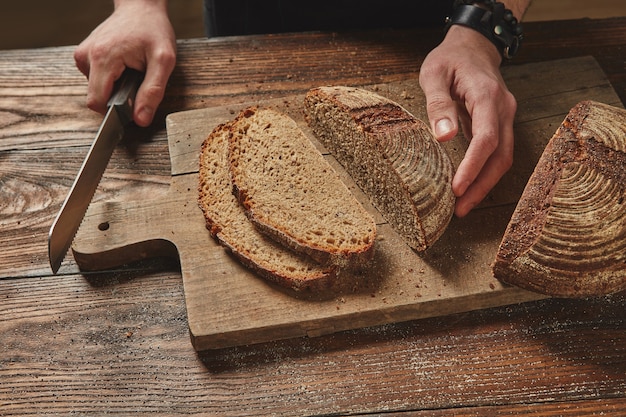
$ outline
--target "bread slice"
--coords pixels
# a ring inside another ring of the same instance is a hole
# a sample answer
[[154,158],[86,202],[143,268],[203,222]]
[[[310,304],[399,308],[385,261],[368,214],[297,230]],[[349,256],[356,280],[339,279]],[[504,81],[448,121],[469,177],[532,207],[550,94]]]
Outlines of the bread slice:
[[233,194],[228,164],[228,139],[231,134],[232,124],[228,123],[216,127],[202,144],[199,169],[199,205],[206,219],[206,226],[219,243],[227,248],[246,266],[254,270],[265,278],[288,288],[296,290],[319,290],[330,285],[335,277],[336,269],[319,265],[311,259],[288,250],[260,233],[247,218],[243,209]]
[[373,256],[376,228],[373,218],[361,205],[339,178],[334,170],[305,135],[293,119],[282,113],[269,109],[248,108],[240,113],[233,124],[229,144],[229,156],[231,175],[236,196],[247,212],[248,217],[262,232],[292,249],[307,254],[321,263],[350,267],[362,264]]
[[506,229],[493,266],[494,275],[500,280],[523,288],[553,296],[570,297],[596,296],[626,290],[626,110],[586,100],[573,107],[546,147],[527,184]]
[[446,152],[434,138],[428,127],[395,102],[367,90],[341,86],[317,88],[309,91],[305,98],[305,110],[308,122],[314,133],[350,174],[360,188],[365,192],[382,215],[411,248],[420,251],[427,249],[443,234],[454,212],[455,197],[452,191],[453,166]]

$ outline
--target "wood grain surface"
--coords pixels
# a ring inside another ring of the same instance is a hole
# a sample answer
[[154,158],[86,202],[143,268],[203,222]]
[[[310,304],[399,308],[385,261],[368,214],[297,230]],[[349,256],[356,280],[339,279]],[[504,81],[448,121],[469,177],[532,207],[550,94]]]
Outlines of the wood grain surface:
[[[166,258],[135,263],[101,273],[80,273],[71,259],[65,262],[59,275],[50,274],[46,252],[46,233],[76,174],[101,119],[85,108],[86,81],[72,65],[73,47],[0,52],[0,351],[0,415],[140,414],[199,415],[415,415],[624,415],[626,411],[626,298],[619,296],[585,300],[552,299],[343,332],[312,338],[300,338],[196,353],[190,343],[180,265]],[[363,85],[414,79],[423,57],[441,37],[438,31],[396,31],[342,34],[299,34],[179,42],[179,61],[154,127],[136,131],[116,150],[94,199],[95,203],[155,198],[168,191],[171,175],[165,127],[165,114],[299,94],[316,85],[337,83]],[[626,18],[526,24],[526,44],[512,68],[519,64],[593,55],[623,104],[626,100],[624,53],[626,46]],[[526,87],[522,76],[509,86],[519,96]],[[540,103],[518,99],[520,109],[537,110]],[[548,130],[556,130],[557,113],[545,122]]]
[[[491,268],[504,228],[510,218],[510,206],[516,202],[545,145],[552,134],[547,128],[546,119],[562,120],[572,103],[585,98],[614,103],[619,101],[595,60],[588,57],[524,65],[505,69],[504,77],[513,87],[516,79],[524,79],[529,86],[516,96],[531,105],[519,109],[516,136],[518,145],[517,164],[470,219],[452,222],[444,236],[423,255],[412,251],[375,210],[338,163],[317,141],[304,120],[303,95],[297,95],[256,102],[173,113],[166,118],[173,181],[167,193],[159,198],[119,203],[105,201],[91,206],[72,246],[74,257],[83,270],[110,268],[151,256],[170,254],[180,259],[190,331],[194,347],[199,350],[227,347],[304,336],[317,336],[333,332],[536,300],[544,296],[504,285],[493,278]],[[201,144],[214,127],[229,120],[247,106],[271,107],[290,115],[335,168],[355,195],[377,220],[378,234],[376,255],[370,267],[360,274],[344,277],[325,293],[301,294],[282,291],[244,268],[210,238],[197,203],[198,165]],[[420,119],[427,120],[424,96],[416,79],[365,87],[399,103]],[[455,165],[459,164],[467,148],[466,140],[460,136],[444,145]]]

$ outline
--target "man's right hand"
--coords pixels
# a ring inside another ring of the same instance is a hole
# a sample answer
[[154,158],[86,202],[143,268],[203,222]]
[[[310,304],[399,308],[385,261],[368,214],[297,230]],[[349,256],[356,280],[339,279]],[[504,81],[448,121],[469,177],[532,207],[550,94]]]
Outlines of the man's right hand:
[[137,93],[134,110],[134,121],[141,126],[148,126],[152,121],[156,110],[163,98],[168,79],[174,69],[176,58],[176,40],[174,31],[168,17],[166,0],[116,0],[114,13],[93,31],[76,49],[74,56],[78,69],[88,77],[88,87],[87,106],[94,111],[104,113],[115,82],[127,67],[145,72],[144,80]]

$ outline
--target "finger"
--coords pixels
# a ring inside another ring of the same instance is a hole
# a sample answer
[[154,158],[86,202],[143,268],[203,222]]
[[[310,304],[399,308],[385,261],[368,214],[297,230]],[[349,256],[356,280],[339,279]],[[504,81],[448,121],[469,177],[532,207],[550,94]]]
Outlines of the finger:
[[514,136],[513,125],[514,113],[505,113],[502,120],[498,144],[494,152],[490,155],[473,182],[467,188],[458,198],[455,211],[456,215],[460,217],[464,216],[484,199],[491,190],[511,167],[513,162],[514,146]]
[[148,126],[152,121],[157,108],[162,100],[164,96],[168,80],[175,65],[175,55],[168,55],[149,61],[144,79],[137,93],[134,114],[134,120],[140,126]]
[[422,68],[419,79],[421,87],[424,92],[426,99],[427,112],[431,127],[438,141],[446,141],[452,139],[458,132],[458,120],[456,108],[456,103],[451,96],[450,91],[450,82],[448,77],[444,76],[438,71],[431,70],[427,68]]
[[462,196],[467,190],[470,185],[474,182],[488,160],[498,147],[500,138],[499,136],[500,126],[497,110],[489,104],[485,103],[475,107],[473,114],[470,115],[472,121],[464,124],[471,125],[471,132],[468,137],[470,140],[469,146],[462,161],[461,162],[453,179],[452,185],[453,191],[457,197]]
[[511,167],[513,159],[513,152],[514,142],[512,134],[506,134],[507,138],[501,142],[501,146],[492,154],[477,177],[467,189],[464,194],[457,199],[455,209],[455,213],[458,217],[462,217],[466,215],[477,205],[481,202]]
[[107,104],[112,92],[115,80],[120,76],[122,71],[111,71],[101,67],[95,66],[91,66],[88,76],[88,84],[87,105],[90,109],[101,113],[105,113],[107,108]]
[[472,136],[472,121],[469,114],[463,105],[457,102],[457,111],[459,115],[460,126],[463,136],[468,143],[471,142]]
[[79,70],[83,75],[87,76],[89,75],[90,67],[86,49],[82,43],[76,49],[74,53],[74,58],[76,65]]

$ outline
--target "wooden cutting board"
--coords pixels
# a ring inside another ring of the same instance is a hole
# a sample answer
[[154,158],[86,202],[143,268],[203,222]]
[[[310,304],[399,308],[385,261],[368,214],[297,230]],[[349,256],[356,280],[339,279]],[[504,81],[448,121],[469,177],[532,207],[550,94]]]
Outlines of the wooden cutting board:
[[[171,185],[166,195],[152,200],[98,203],[91,205],[72,247],[77,264],[84,270],[99,270],[154,256],[177,256],[180,260],[191,339],[196,350],[205,350],[303,336],[315,336],[343,330],[442,315],[539,299],[544,296],[504,285],[492,277],[490,266],[515,204],[545,145],[572,106],[585,98],[620,106],[620,101],[594,59],[587,57],[543,63],[506,67],[503,71],[507,84],[518,100],[515,165],[481,206],[464,219],[454,219],[443,237],[425,253],[419,254],[411,250],[385,222],[354,185],[350,178],[309,132],[302,114],[302,96],[290,96],[262,102],[174,113],[167,117],[167,127],[172,170]],[[369,271],[326,295],[295,294],[273,286],[242,266],[210,237],[197,202],[199,147],[213,127],[234,117],[240,109],[250,104],[273,107],[290,114],[323,152],[355,194],[376,217],[379,229],[375,259]],[[396,83],[365,86],[398,102],[419,118],[426,120],[425,101],[416,78]],[[466,140],[460,136],[445,145],[456,165],[466,150]]]

